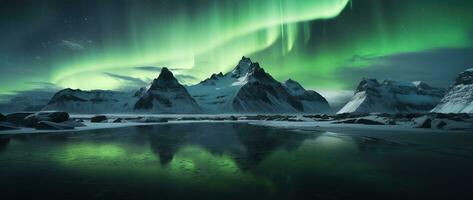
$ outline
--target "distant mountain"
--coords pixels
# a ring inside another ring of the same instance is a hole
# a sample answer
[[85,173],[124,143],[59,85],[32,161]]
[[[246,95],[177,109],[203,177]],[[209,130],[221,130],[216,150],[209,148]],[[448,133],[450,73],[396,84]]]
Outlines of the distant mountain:
[[123,112],[121,113],[131,112],[134,104],[137,98],[133,97],[133,93],[129,93],[112,91],[100,90],[86,91],[71,89],[68,88],[60,91],[55,94],[48,103],[42,110],[51,110],[64,111],[72,113],[110,113]]
[[329,110],[330,108],[328,103],[326,99],[320,94],[312,90],[307,90],[302,87],[299,83],[291,79],[286,80],[283,85],[285,86],[290,95],[294,96],[296,99],[302,103],[304,108],[304,112],[325,112]]
[[39,95],[22,95],[14,97],[8,101],[4,103],[0,103],[0,112],[6,113],[22,111],[38,111],[42,109],[48,102],[51,97],[54,93],[42,93]]
[[473,113],[473,67],[459,74],[454,83],[449,89],[447,93],[441,101],[431,112],[448,113]]
[[161,72],[158,78],[153,81],[151,85],[146,91],[142,91],[140,97],[134,106],[134,110],[155,113],[180,113],[184,114],[197,113],[201,113],[202,111],[199,106],[194,99],[190,95],[185,87],[179,83],[172,73],[166,68],[162,68]]
[[209,78],[196,85],[188,87],[189,92],[195,99],[201,108],[207,112],[214,113],[294,113],[298,112],[305,113],[313,113],[326,111],[329,107],[327,101],[319,94],[314,91],[307,91],[296,82],[291,80],[285,85],[277,81],[260,67],[259,63],[252,62],[249,58],[243,57],[238,64],[232,71],[225,74],[222,73],[214,74]]
[[403,82],[388,80],[386,80],[380,84],[376,79],[363,79],[358,86],[354,94],[350,100],[338,113],[370,113],[374,112],[391,113],[418,112],[428,112],[439,103],[446,91],[443,89],[432,87],[423,82],[418,81],[414,82]]

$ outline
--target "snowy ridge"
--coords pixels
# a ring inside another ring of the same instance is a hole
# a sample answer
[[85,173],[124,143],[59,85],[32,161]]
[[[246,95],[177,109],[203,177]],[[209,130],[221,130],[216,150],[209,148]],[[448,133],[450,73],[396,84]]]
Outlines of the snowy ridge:
[[380,84],[376,79],[363,79],[360,83],[352,98],[350,100],[338,113],[369,113],[376,112],[391,113],[414,112],[427,112],[433,108],[438,103],[445,93],[445,90],[429,86],[429,85],[420,81],[412,82],[403,82],[390,80],[386,80]]
[[470,68],[459,74],[459,75],[456,79],[454,84],[450,87],[448,92],[441,101],[431,112],[446,113],[473,113],[473,68]]
[[322,112],[328,109],[328,104],[324,98],[314,91],[306,91],[296,82],[300,87],[300,91],[295,92],[294,88],[289,89],[284,85],[274,79],[259,66],[259,63],[253,63],[250,58],[243,57],[235,68],[230,73],[222,74],[224,73],[214,74],[209,78],[196,85],[188,87],[189,92],[195,99],[201,108],[207,112],[212,113],[235,113],[233,112],[254,113],[260,112],[279,113],[310,112]]

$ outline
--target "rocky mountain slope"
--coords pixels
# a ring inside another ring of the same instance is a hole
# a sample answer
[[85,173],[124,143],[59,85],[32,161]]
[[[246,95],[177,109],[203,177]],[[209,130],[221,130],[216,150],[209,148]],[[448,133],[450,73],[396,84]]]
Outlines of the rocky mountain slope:
[[459,74],[459,75],[456,79],[454,84],[450,87],[447,93],[436,107],[431,112],[446,113],[473,113],[473,68],[471,68]]
[[155,113],[181,113],[183,114],[198,113],[202,112],[199,106],[191,96],[183,85],[181,85],[171,72],[167,68],[163,68],[158,78],[153,81],[151,85],[146,91],[142,91],[140,97],[134,106],[134,110]]
[[428,112],[438,104],[445,93],[444,89],[432,87],[425,83],[418,81],[410,83],[411,82],[403,82],[388,80],[386,80],[380,84],[376,79],[363,79],[358,86],[353,96],[350,100],[338,113],[370,113],[374,112],[393,113],[418,112]]
[[196,85],[187,87],[190,93],[204,111],[211,113],[297,113],[295,112],[311,113],[324,112],[329,108],[327,100],[314,91],[307,91],[296,82],[291,80],[287,84],[283,84],[277,81],[260,67],[259,63],[252,62],[249,58],[243,57],[238,64],[232,71],[225,74],[222,73],[214,74],[209,78]]

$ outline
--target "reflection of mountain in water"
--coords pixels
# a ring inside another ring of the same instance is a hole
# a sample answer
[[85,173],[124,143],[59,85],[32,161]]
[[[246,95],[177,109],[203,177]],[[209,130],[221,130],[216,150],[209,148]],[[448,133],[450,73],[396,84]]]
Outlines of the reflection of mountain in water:
[[149,133],[150,141],[150,145],[153,150],[159,157],[162,164],[166,164],[172,161],[174,154],[180,149],[189,145],[195,145],[206,149],[213,154],[227,154],[231,155],[242,169],[248,169],[257,164],[274,151],[281,148],[288,150],[296,149],[306,139],[313,135],[305,134],[301,134],[264,127],[260,127],[240,124],[190,124],[168,125],[141,128],[143,132]]
[[248,169],[260,163],[265,157],[269,155],[276,150],[280,149],[284,149],[290,151],[296,149],[307,139],[314,136],[314,135],[296,133],[287,130],[283,131],[277,129],[273,129],[265,127],[249,126],[240,126],[237,132],[238,137],[240,141],[246,149],[246,154],[242,155],[236,155],[235,158],[241,169]]
[[405,144],[400,142],[388,140],[380,138],[375,137],[363,136],[352,136],[353,141],[357,144],[358,148],[361,152],[371,152],[376,151],[380,149],[382,149],[386,150],[386,149],[398,147],[403,146],[410,146],[410,144]]

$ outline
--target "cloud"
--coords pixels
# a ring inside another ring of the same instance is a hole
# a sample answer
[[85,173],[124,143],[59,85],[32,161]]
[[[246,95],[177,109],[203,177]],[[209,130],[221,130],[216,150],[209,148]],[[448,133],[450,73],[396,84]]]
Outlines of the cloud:
[[85,48],[85,46],[84,46],[78,42],[76,42],[68,40],[63,40],[61,41],[61,45],[62,45],[73,51],[77,51],[84,50]]
[[148,84],[148,82],[142,79],[133,77],[116,74],[107,72],[103,72],[104,75],[108,76],[117,80],[127,82],[127,87],[125,88],[135,88],[142,87]]
[[47,82],[35,81],[27,82],[37,88],[37,90],[46,91],[57,91],[63,88],[53,83]]
[[179,80],[181,80],[186,81],[184,80],[190,81],[194,81],[199,79],[195,77],[190,75],[186,75],[178,74],[180,75],[175,75],[175,77]]
[[337,74],[337,78],[353,82],[353,87],[355,87],[363,77],[370,78],[412,81],[422,80],[434,86],[447,88],[460,72],[468,68],[473,67],[473,47],[465,48],[442,48],[416,52],[394,54],[383,56],[356,56],[356,58],[349,59],[342,67],[338,68]]
[[[134,69],[145,71],[147,71],[160,72],[162,68],[163,67],[147,66],[142,66],[140,67],[134,67]],[[180,71],[185,70],[187,69],[181,68],[169,68],[169,70],[174,71]]]

